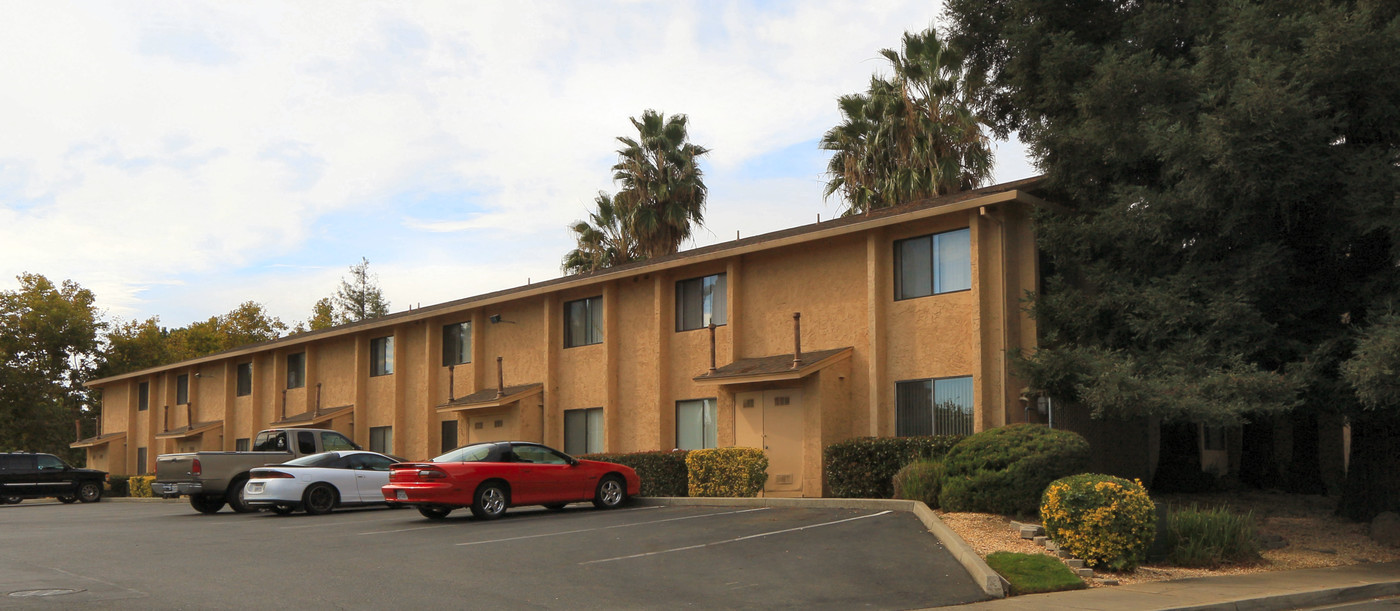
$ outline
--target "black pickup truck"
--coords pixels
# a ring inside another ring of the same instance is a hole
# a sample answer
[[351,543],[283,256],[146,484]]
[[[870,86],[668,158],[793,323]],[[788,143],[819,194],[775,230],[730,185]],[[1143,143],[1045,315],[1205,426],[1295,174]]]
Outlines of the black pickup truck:
[[107,473],[99,470],[71,467],[54,455],[41,453],[13,452],[0,454],[0,503],[18,503],[27,498],[39,498],[54,497],[65,504],[80,501],[85,503],[100,501]]

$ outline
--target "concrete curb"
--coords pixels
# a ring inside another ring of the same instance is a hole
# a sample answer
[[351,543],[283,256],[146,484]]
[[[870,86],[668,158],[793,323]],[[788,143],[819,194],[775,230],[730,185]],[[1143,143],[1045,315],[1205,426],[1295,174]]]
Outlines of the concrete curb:
[[634,497],[634,502],[641,505],[775,507],[871,510],[887,510],[913,513],[965,569],[981,589],[989,596],[1000,599],[1006,596],[1005,582],[970,546],[940,520],[925,503],[909,500],[769,497],[759,498],[721,497]]
[[1331,588],[1318,590],[1240,599],[1208,604],[1165,608],[1164,611],[1277,611],[1328,606],[1357,602],[1377,598],[1400,596],[1400,580],[1388,583],[1381,583]]

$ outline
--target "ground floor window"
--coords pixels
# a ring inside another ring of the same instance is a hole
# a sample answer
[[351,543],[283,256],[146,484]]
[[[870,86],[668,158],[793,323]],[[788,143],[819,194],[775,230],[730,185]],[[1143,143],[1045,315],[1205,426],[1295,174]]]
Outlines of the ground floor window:
[[392,452],[393,443],[392,426],[370,427],[370,450],[372,451],[387,454]]
[[442,421],[440,425],[441,429],[441,451],[445,453],[458,447],[458,423],[455,418],[452,420]]
[[604,449],[603,408],[596,408],[564,410],[564,433],[565,443],[564,452],[573,455],[602,452]]
[[973,433],[973,380],[971,376],[903,381],[897,383],[896,392],[897,419],[896,432],[898,436],[953,435],[969,435]]
[[236,447],[235,450],[240,452],[244,452],[249,451],[250,443],[250,438],[238,438],[235,443]]
[[135,469],[138,474],[143,474],[147,473],[147,468],[146,464],[147,458],[147,447],[138,447],[137,452],[137,462]]
[[684,450],[706,449],[717,447],[717,401],[713,398],[679,401],[676,405],[676,448]]

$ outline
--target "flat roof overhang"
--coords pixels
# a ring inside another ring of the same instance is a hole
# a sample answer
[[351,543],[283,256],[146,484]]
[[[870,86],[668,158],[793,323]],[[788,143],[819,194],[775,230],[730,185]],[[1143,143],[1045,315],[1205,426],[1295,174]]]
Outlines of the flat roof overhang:
[[121,432],[110,433],[80,440],[71,444],[69,448],[81,448],[94,447],[107,444],[118,439],[124,439],[128,433],[123,431]]
[[544,388],[542,382],[522,385],[512,386],[501,389],[485,389],[453,400],[436,408],[438,413],[445,413],[488,409],[502,407],[542,393]]
[[850,358],[853,351],[852,346],[837,349],[803,352],[800,363],[794,364],[794,354],[788,354],[742,359],[693,378],[698,384],[722,386],[769,382],[799,380],[837,363]]
[[354,404],[340,406],[312,411],[285,417],[281,420],[271,423],[271,427],[292,427],[318,424],[327,422],[337,417],[353,411]]
[[223,424],[222,420],[197,423],[163,432],[155,435],[155,439],[178,439],[190,437],[214,430],[222,428]]

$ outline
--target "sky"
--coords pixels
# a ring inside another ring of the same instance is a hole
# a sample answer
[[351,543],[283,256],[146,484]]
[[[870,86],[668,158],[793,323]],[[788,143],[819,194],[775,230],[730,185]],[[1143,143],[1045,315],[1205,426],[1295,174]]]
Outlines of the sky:
[[[629,119],[648,109],[689,116],[690,140],[712,150],[700,163],[709,192],[705,225],[682,250],[836,217],[841,203],[821,197],[828,154],[817,147],[822,133],[839,122],[837,96],[864,91],[872,74],[889,72],[877,50],[897,46],[902,34],[936,25],[940,4],[926,0],[750,2],[297,2],[11,2],[0,25],[0,290],[14,290],[23,271],[91,288],[107,320],[143,320],[154,315],[171,328],[222,314],[251,299],[288,324],[308,319],[316,299],[332,295],[351,266],[366,258],[394,312],[559,277],[561,257],[575,245],[568,224],[585,218],[598,191],[615,192],[611,174],[620,135],[636,135]],[[1036,175],[1022,144],[995,141],[994,184]]]

